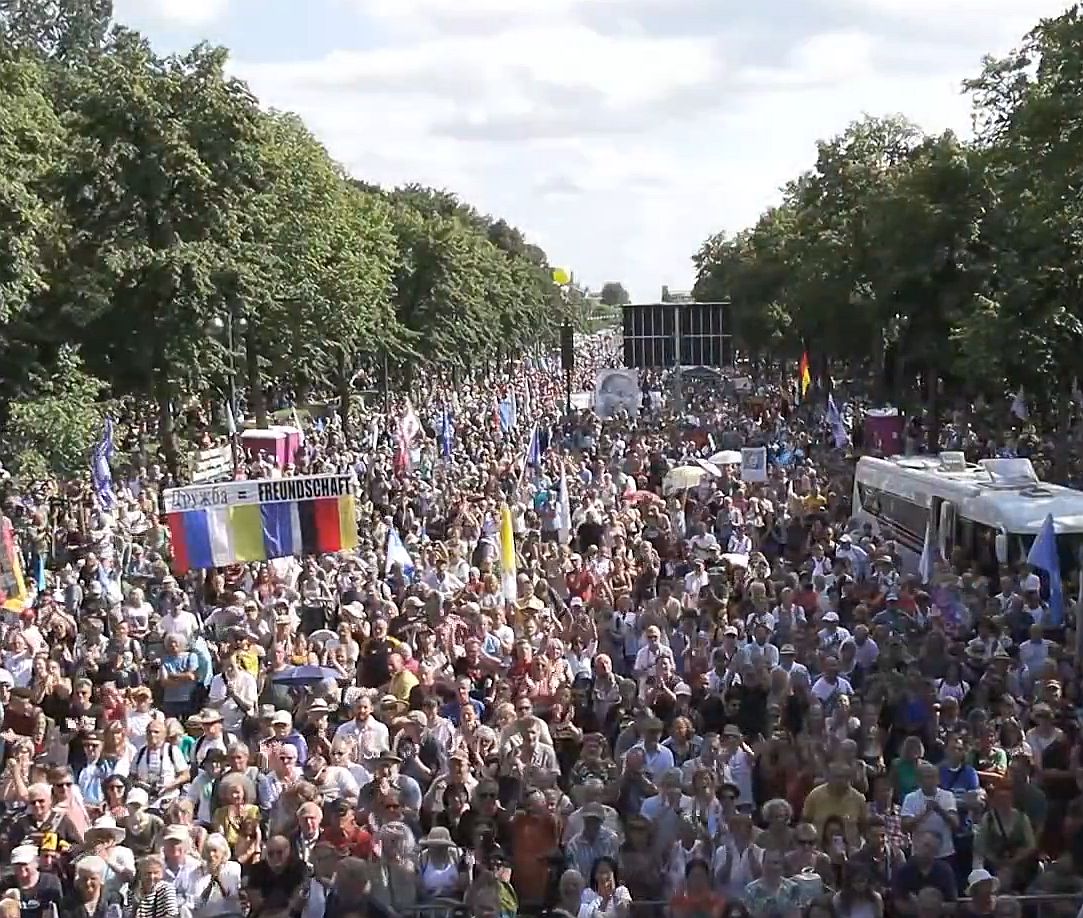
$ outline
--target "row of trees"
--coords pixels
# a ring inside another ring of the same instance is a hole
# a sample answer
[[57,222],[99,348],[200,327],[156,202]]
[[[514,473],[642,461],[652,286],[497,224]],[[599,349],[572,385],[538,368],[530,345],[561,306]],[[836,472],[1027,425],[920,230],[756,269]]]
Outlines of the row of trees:
[[[575,318],[578,296],[554,285],[545,253],[505,222],[482,215],[447,192],[414,186],[388,191],[351,179],[294,115],[263,109],[244,84],[225,75],[226,50],[201,45],[185,55],[160,57],[142,36],[112,23],[112,0],[5,0],[0,5],[0,390],[7,454],[59,468],[84,467],[85,451],[100,424],[96,396],[153,398],[158,404],[162,450],[176,457],[174,415],[186,397],[225,392],[235,373],[259,422],[267,422],[268,387],[339,396],[346,406],[359,368],[406,378],[430,365],[462,368],[556,342],[562,319]],[[68,416],[75,430],[58,444],[43,436],[49,425]]]
[[930,137],[902,118],[865,118],[834,139],[820,143],[814,167],[785,186],[782,202],[764,213],[754,227],[733,235],[722,233],[707,239],[695,257],[697,299],[730,299],[738,344],[754,359],[810,353],[817,376],[869,378],[895,404],[926,405],[934,419],[945,396],[1004,400],[1022,387],[1033,409],[1064,428],[1083,337],[1083,18],[1075,6],[1060,17],[1041,22],[1006,59],[987,59],[979,76],[965,84],[974,104],[976,133],[971,143],[949,133]]

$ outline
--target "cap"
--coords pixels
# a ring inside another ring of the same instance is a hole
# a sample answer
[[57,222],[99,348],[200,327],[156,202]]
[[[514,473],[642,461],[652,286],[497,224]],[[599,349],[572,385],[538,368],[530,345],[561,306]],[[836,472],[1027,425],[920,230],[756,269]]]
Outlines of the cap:
[[581,808],[580,812],[582,819],[592,818],[605,821],[605,811],[603,807],[600,803],[593,802],[585,805]]
[[24,865],[32,863],[37,859],[38,853],[38,848],[33,845],[24,845],[14,848],[11,854],[11,864],[16,865]]
[[727,724],[723,730],[723,736],[735,737],[739,738],[743,736],[741,729],[735,724]]
[[289,712],[281,710],[276,710],[270,718],[271,725],[279,725],[292,726],[292,718]]
[[163,840],[168,841],[189,841],[191,837],[189,830],[184,825],[172,825],[165,829],[163,836]]
[[725,628],[723,633],[724,637],[738,637],[739,633],[737,628],[733,626],[729,626]]
[[794,645],[788,643],[782,645],[780,649],[780,655],[796,655],[796,650]]
[[674,687],[674,696],[684,696],[691,697],[692,693],[690,686],[684,682],[680,682]]
[[1023,578],[1021,585],[1023,592],[1038,592],[1041,588],[1041,582],[1039,576],[1036,574],[1032,573]]
[[821,621],[827,623],[838,623],[840,619],[837,613],[833,611],[829,611],[823,615]]
[[199,713],[198,717],[200,722],[205,725],[220,722],[222,721],[222,716],[220,712],[211,708],[204,708]]
[[138,787],[133,787],[127,792],[125,800],[127,804],[137,805],[146,808],[149,804],[149,795],[145,789]]

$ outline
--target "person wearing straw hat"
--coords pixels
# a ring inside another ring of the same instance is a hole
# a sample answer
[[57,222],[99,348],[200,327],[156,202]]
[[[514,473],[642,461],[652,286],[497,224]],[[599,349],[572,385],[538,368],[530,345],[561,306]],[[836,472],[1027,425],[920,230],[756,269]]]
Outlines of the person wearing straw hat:
[[464,889],[464,876],[460,866],[458,849],[451,837],[450,831],[446,827],[434,826],[420,842],[419,877],[424,896],[428,898],[451,897]]
[[103,877],[105,899],[110,902],[121,901],[126,893],[129,883],[136,877],[136,862],[134,852],[121,844],[126,836],[126,831],[117,825],[116,820],[110,815],[103,815],[95,819],[85,834],[84,843],[84,856],[96,856],[104,862],[106,868]]

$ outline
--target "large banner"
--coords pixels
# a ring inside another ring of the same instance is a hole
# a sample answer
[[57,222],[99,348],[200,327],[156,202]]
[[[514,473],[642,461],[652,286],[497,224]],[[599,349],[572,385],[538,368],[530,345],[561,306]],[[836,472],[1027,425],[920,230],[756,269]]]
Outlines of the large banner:
[[620,369],[606,369],[597,371],[594,401],[594,411],[600,418],[609,419],[622,410],[635,417],[638,413],[643,399],[636,370]]
[[767,480],[767,451],[765,447],[743,447],[741,451],[741,479],[748,482],[763,482]]
[[163,494],[167,522],[171,535],[175,571],[219,567],[240,562],[263,561],[281,557],[335,552],[357,548],[358,540],[354,489],[349,476],[328,475],[201,485],[166,490]]
[[27,597],[27,593],[18,546],[11,522],[6,516],[0,522],[0,601],[5,609],[17,612],[23,610]]

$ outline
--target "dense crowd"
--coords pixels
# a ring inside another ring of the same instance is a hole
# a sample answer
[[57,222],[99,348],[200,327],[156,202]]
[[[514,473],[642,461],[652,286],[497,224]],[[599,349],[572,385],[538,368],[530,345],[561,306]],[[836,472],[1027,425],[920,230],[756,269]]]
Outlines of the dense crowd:
[[[344,473],[356,479],[360,546],[356,551],[203,571],[172,570],[157,465],[116,474],[114,510],[48,494],[7,494],[31,588],[25,607],[5,612],[0,697],[3,710],[2,847],[11,868],[0,916],[81,918],[349,918],[383,914],[635,916],[790,918],[935,918],[951,910],[975,918],[1020,916],[1026,894],[1083,893],[1083,744],[1079,729],[1080,682],[1070,635],[1050,629],[1038,579],[1026,568],[978,572],[963,557],[939,562],[930,584],[902,568],[893,543],[849,526],[850,466],[829,429],[782,385],[723,400],[715,386],[687,387],[680,417],[667,407],[603,421],[587,411],[563,415],[563,379],[539,361],[484,389],[417,399],[422,429],[405,444],[396,418],[364,417],[348,439],[335,421],[308,428],[302,450],[285,470],[253,455],[246,475]],[[674,492],[665,482],[670,468],[708,458],[717,446],[783,443],[764,483],[743,482],[733,467],[704,465],[699,481]],[[509,506],[516,540],[515,596],[506,596],[499,566],[502,505]],[[496,406],[514,387],[521,416],[508,430]],[[539,466],[525,467],[533,428],[546,431]],[[936,602],[945,583],[962,605],[947,616]]]

